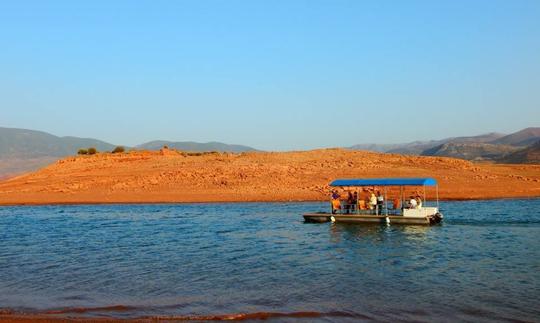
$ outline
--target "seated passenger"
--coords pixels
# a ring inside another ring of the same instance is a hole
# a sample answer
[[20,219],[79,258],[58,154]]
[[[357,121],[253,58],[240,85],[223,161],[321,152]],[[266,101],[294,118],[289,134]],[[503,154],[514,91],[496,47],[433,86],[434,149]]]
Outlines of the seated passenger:
[[358,206],[359,210],[367,210],[366,201],[364,200],[359,200],[358,202]]
[[419,195],[418,194],[415,198],[415,199],[417,203],[417,208],[420,208],[418,209],[422,208],[422,201]]
[[414,196],[410,196],[409,204],[409,208],[412,209],[416,209],[418,205],[418,203]]
[[397,210],[400,209],[400,200],[396,198],[396,199],[393,200],[393,209]]

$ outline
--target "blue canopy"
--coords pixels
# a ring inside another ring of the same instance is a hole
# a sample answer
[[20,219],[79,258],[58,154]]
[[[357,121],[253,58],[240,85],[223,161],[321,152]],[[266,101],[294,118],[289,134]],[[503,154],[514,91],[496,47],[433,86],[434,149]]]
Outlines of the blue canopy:
[[333,181],[329,186],[433,186],[437,185],[436,179],[431,178],[374,178],[370,179],[338,179]]

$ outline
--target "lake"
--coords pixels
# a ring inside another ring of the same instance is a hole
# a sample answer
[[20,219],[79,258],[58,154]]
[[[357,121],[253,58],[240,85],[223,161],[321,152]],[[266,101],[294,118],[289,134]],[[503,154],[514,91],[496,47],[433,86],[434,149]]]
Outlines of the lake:
[[71,316],[133,318],[151,316],[186,318],[226,318],[236,314],[238,318],[273,318],[277,320],[365,321],[540,321],[540,199],[442,202],[441,209],[445,216],[443,225],[428,227],[304,223],[301,214],[307,211],[326,211],[328,203],[261,203],[43,206],[0,207],[0,309],[29,313],[54,313]]

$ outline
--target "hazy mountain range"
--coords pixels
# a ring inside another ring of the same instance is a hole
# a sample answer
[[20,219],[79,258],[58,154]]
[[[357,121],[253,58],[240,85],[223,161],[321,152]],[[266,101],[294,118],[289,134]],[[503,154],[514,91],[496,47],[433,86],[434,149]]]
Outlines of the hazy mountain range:
[[139,149],[156,150],[166,146],[172,149],[176,149],[184,151],[209,151],[232,152],[238,152],[257,151],[256,149],[248,146],[226,144],[219,142],[197,143],[199,142],[175,142],[169,141],[157,140],[138,145],[134,148]]
[[[405,154],[406,155],[416,155],[450,157],[479,161],[483,160],[503,162],[506,156],[528,148],[535,149],[533,145],[540,140],[540,127],[534,127],[532,128],[527,128],[511,134],[491,133],[474,136],[445,138],[440,140],[422,141],[417,141],[399,144],[361,144],[350,147],[350,149],[365,150],[370,150],[379,152]],[[517,163],[527,163],[531,160],[522,160],[520,161],[516,158],[511,159]],[[530,154],[522,154],[519,156],[533,156]]]
[[[59,137],[45,132],[32,130],[0,127],[0,178],[37,169],[66,156],[75,155],[80,148],[94,147],[99,151],[110,151],[116,147],[116,145],[95,139],[72,137]],[[240,145],[230,145],[218,142],[203,143],[189,142],[155,141],[141,144],[135,147],[131,147],[123,146],[129,149],[140,149],[155,150],[167,145],[168,147],[186,151],[223,151],[233,152],[256,151],[254,148]]]
[[[398,144],[360,144],[347,148],[352,149],[401,154],[452,157],[478,161],[483,160],[514,163],[540,163],[538,160],[540,145],[536,144],[540,139],[540,127],[528,128],[511,134],[491,133],[475,136],[446,138],[440,140],[420,141]],[[0,127],[0,178],[15,174],[34,170],[65,156],[75,155],[78,149],[83,148],[94,147],[99,151],[111,151],[116,145],[91,138],[65,137],[59,137],[45,132],[32,130]],[[204,151],[237,152],[256,151],[256,149],[248,146],[227,144],[218,142],[201,143],[193,142],[178,142],[158,140],[141,144],[134,147],[125,147],[129,149],[138,149],[157,150],[165,145],[171,148],[187,151]]]

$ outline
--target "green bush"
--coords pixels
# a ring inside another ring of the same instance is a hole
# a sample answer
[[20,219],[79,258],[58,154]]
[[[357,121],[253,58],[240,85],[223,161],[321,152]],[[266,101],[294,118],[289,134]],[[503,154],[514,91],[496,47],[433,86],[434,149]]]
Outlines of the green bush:
[[88,154],[88,150],[86,149],[79,149],[77,153],[79,155],[86,155]]
[[87,148],[89,149],[87,150],[89,155],[93,155],[97,153],[97,149],[93,147],[89,147],[91,148]]
[[125,152],[125,148],[122,146],[118,146],[113,149],[115,150],[112,150],[112,153],[121,153]]

